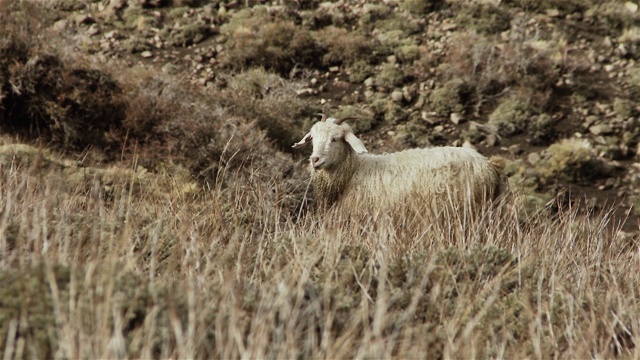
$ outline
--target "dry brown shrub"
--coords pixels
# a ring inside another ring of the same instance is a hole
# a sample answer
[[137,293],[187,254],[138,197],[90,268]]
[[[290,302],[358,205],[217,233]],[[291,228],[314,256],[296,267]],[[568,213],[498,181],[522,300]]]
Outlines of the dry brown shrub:
[[305,27],[296,25],[292,20],[272,18],[263,8],[259,7],[254,9],[247,9],[240,12],[233,17],[228,24],[223,25],[220,31],[228,36],[222,62],[225,66],[235,69],[245,69],[251,67],[262,67],[283,74],[288,74],[296,66],[304,65],[313,67],[320,63],[323,54],[322,50]]
[[508,88],[521,88],[526,89],[534,94],[536,105],[544,108],[551,92],[563,73],[574,71],[573,64],[564,63],[561,55],[562,41],[539,41],[535,39],[519,39],[515,34],[512,40],[497,44],[491,38],[472,32],[467,32],[456,35],[444,61],[439,68],[444,79],[454,79],[464,82],[472,91],[472,101],[479,108],[484,102],[503,95]]
[[316,35],[320,43],[327,49],[327,53],[322,57],[323,64],[327,66],[334,65],[351,65],[359,61],[364,61],[368,63],[372,62],[373,58],[372,50],[373,48],[371,41],[364,35],[351,32],[343,28],[332,26],[328,26],[318,31]]

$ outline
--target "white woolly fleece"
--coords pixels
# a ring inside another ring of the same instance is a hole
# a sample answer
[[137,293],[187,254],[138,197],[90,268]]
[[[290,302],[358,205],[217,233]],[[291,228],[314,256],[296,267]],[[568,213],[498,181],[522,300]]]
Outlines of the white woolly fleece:
[[472,149],[453,147],[440,147],[425,149],[412,149],[384,155],[358,154],[347,148],[348,156],[338,166],[330,170],[322,169],[313,171],[314,190],[318,198],[326,201],[328,205],[334,203],[345,210],[363,210],[369,207],[390,207],[407,203],[424,207],[431,207],[433,211],[438,212],[447,204],[455,204],[464,207],[480,204],[496,197],[500,191],[501,176],[500,171],[488,159]]

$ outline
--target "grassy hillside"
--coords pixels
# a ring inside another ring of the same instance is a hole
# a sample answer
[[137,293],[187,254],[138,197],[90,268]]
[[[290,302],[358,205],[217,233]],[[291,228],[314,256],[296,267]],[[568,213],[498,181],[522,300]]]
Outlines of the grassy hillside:
[[[640,295],[637,203],[640,69],[638,58],[640,15],[635,2],[410,0],[370,2],[157,0],[56,0],[41,2],[1,1],[0,7],[0,85],[0,347],[4,358],[396,358],[549,358],[636,358],[640,339]],[[508,173],[516,201],[468,224],[455,217],[445,224],[426,221],[399,223],[382,212],[360,221],[343,214],[324,215],[314,209],[313,189],[309,189],[305,152],[293,153],[291,147],[314,122],[316,112],[362,117],[352,125],[372,153],[422,146],[471,144],[485,154],[499,154],[509,159]]]

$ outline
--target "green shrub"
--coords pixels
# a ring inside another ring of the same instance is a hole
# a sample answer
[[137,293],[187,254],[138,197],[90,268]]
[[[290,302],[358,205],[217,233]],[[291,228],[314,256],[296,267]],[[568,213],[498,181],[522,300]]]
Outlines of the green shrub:
[[355,119],[347,121],[350,125],[356,134],[368,131],[372,129],[375,122],[375,118],[368,112],[358,108],[352,105],[346,105],[344,106],[340,106],[338,110],[333,114],[334,117],[339,118],[350,117],[354,117]]
[[532,111],[529,104],[529,101],[523,97],[517,96],[511,96],[504,99],[498,106],[489,116],[488,122],[489,124],[497,127],[498,133],[502,136],[509,136],[520,133],[526,129],[532,115]]
[[291,151],[291,145],[299,140],[304,134],[302,127],[304,124],[299,120],[315,117],[316,113],[320,112],[320,108],[313,106],[295,95],[293,84],[285,81],[276,74],[257,68],[238,74],[228,80],[228,87],[220,93],[222,106],[231,110],[233,114],[248,119],[256,119],[258,127],[265,130],[268,137],[274,141],[282,150]]
[[326,49],[326,53],[322,57],[322,62],[325,66],[340,65],[346,65],[348,66],[360,61],[371,63],[373,59],[371,39],[355,31],[350,32],[346,29],[333,26],[329,26],[322,29],[315,34],[318,42]]
[[404,45],[400,46],[396,52],[397,59],[404,63],[411,63],[416,60],[420,58],[420,46],[413,44]]
[[371,106],[377,117],[380,117],[384,119],[385,123],[390,124],[397,124],[402,122],[407,119],[408,114],[402,106],[386,97],[381,97],[372,101]]
[[508,30],[510,26],[511,17],[508,11],[505,10],[504,6],[485,4],[472,3],[470,4],[464,4],[456,17],[456,22],[457,22],[464,27],[474,29],[479,32],[489,34],[496,34]]
[[360,60],[349,66],[347,70],[349,74],[349,81],[353,83],[362,83],[368,78],[375,74],[375,70],[374,67],[365,61]]
[[252,67],[262,67],[283,74],[288,74],[296,64],[305,64],[312,67],[319,66],[324,52],[308,30],[303,27],[295,25],[292,21],[277,19],[273,20],[259,8],[255,10],[246,9],[235,14],[228,24],[222,25],[221,32],[228,37],[221,60],[223,65],[237,70]]
[[525,10],[533,10],[541,12],[545,12],[552,9],[560,11],[560,13],[565,15],[577,12],[581,12],[586,10],[595,4],[593,0],[506,0],[501,3],[505,5],[517,6]]
[[634,107],[635,107],[636,103],[628,99],[616,97],[613,103],[613,109],[620,118],[626,119],[634,115],[635,111]]
[[402,70],[398,68],[395,64],[387,63],[383,63],[381,67],[375,78],[376,80],[376,84],[380,86],[390,88],[399,86],[403,84],[405,78]]
[[432,110],[441,116],[448,116],[454,112],[460,113],[464,112],[465,106],[463,101],[466,85],[462,80],[455,79],[449,81],[439,88],[432,91],[429,97],[429,102]]
[[553,144],[544,151],[542,159],[534,165],[536,172],[543,183],[548,183],[553,180],[562,180],[577,183],[583,183],[596,177],[600,174],[601,165],[590,142],[585,139],[570,138],[568,139],[563,139]]
[[402,0],[399,4],[400,7],[410,12],[415,14],[422,15],[428,13],[437,9],[445,5],[447,1],[441,0]]

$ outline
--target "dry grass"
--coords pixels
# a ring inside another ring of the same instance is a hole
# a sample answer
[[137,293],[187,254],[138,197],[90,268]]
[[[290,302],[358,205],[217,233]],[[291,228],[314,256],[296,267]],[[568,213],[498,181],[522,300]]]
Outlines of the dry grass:
[[[318,108],[292,96],[297,84],[260,69],[220,78],[227,84],[203,94],[168,76],[117,67],[118,76],[111,76],[108,66],[94,68],[79,61],[71,62],[33,37],[35,17],[17,18],[35,9],[4,17],[17,19],[10,37],[0,43],[7,57],[0,61],[2,91],[6,97],[18,94],[7,79],[32,79],[34,84],[48,84],[26,67],[45,63],[29,62],[44,53],[67,74],[82,70],[118,84],[116,100],[127,103],[118,129],[100,128],[99,132],[112,147],[84,149],[84,142],[66,149],[68,157],[87,158],[81,161],[63,160],[54,152],[0,138],[0,351],[5,359],[38,358],[312,358],[585,358],[640,357],[636,345],[640,339],[640,251],[636,238],[619,233],[610,213],[588,214],[569,207],[554,213],[528,214],[509,206],[490,211],[474,221],[452,217],[448,223],[403,220],[403,214],[380,208],[376,218],[356,220],[342,214],[326,216],[301,205],[307,184],[301,160],[284,153]],[[457,53],[452,69],[466,75],[465,80],[481,90],[498,80],[498,92],[528,75],[519,57],[498,58],[479,45]],[[75,93],[70,103],[86,103],[92,93],[62,82],[60,94]],[[422,14],[441,2],[404,1]],[[16,118],[3,99],[0,117],[8,122]],[[362,54],[358,48],[336,61],[348,64]],[[90,155],[90,151],[105,152],[101,168]],[[51,96],[47,110],[67,108]],[[265,40],[253,29],[249,40]],[[52,139],[33,133],[32,141]],[[338,38],[328,51],[342,48]],[[499,78],[504,69],[516,77]],[[276,46],[277,54],[293,48]],[[81,125],[69,134],[83,134]],[[288,27],[286,20],[273,23]],[[35,86],[33,96],[43,94]]]
[[462,230],[455,220],[444,226],[425,223],[418,227],[394,227],[382,217],[374,221],[356,222],[310,214],[296,221],[281,205],[289,194],[277,180],[264,179],[266,171],[256,164],[230,187],[215,186],[208,190],[184,191],[183,181],[170,174],[147,175],[144,180],[124,171],[106,186],[99,176],[88,176],[83,186],[69,187],[54,169],[42,174],[34,164],[5,162],[0,172],[0,292],[0,345],[6,359],[27,357],[106,358],[136,357],[215,358],[474,357],[530,358],[555,356],[568,358],[638,356],[635,345],[639,339],[639,254],[636,242],[617,236],[608,213],[583,218],[570,208],[551,218],[538,214],[519,224],[514,209],[505,208]]

